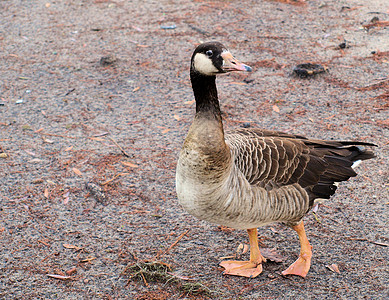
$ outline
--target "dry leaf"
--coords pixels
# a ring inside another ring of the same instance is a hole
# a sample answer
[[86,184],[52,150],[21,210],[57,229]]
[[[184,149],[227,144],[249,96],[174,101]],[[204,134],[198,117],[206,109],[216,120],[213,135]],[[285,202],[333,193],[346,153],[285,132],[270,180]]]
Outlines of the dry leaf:
[[74,173],[80,176],[82,176],[82,172],[78,169],[74,167],[72,169]]
[[47,198],[49,197],[49,193],[48,188],[45,188],[44,193],[44,197]]
[[177,119],[175,120],[180,121],[181,120],[180,116],[176,115],[174,115],[174,119]]
[[170,131],[172,129],[166,129],[161,132],[164,134]]
[[337,273],[340,274],[340,272],[337,264],[333,264],[325,266],[332,271]]
[[69,249],[73,249],[77,250],[77,251],[82,249],[83,248],[74,245],[68,244],[63,244],[63,247]]
[[91,258],[87,258],[80,260],[80,264],[81,263],[89,262],[96,259],[96,257],[89,257]]
[[43,142],[51,144],[55,143],[54,142],[53,140],[47,139],[43,137],[42,140],[43,138]]
[[275,262],[282,262],[286,261],[286,258],[282,256],[273,248],[274,249],[266,248],[260,248],[260,251],[261,253],[265,258]]
[[127,161],[123,161],[121,162],[124,166],[134,168],[138,168],[138,165]]
[[139,90],[140,88],[141,87],[137,87],[133,89],[132,92],[135,92]]
[[28,161],[31,163],[37,163],[43,161],[41,159],[35,158],[31,160]]
[[98,137],[92,137],[89,139],[93,140],[98,141],[105,141],[105,139]]
[[272,110],[278,113],[280,112],[280,110],[278,106],[277,105],[273,105],[272,109],[274,109]]
[[65,270],[66,275],[70,276],[71,275],[72,275],[77,272],[77,271],[76,267],[74,267],[70,269],[66,271]]

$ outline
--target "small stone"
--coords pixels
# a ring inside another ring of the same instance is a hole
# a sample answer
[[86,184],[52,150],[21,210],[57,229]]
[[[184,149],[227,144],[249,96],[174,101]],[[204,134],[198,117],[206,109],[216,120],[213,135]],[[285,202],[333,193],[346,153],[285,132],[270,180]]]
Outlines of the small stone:
[[31,126],[27,124],[22,126],[22,130],[32,130]]
[[115,64],[117,61],[117,59],[112,55],[108,55],[110,56],[105,56],[100,59],[100,65],[103,66],[107,66]]
[[345,49],[347,45],[346,46],[346,42],[343,42],[338,45],[340,49]]
[[327,70],[327,68],[319,64],[306,63],[304,64],[300,64],[295,67],[294,66],[293,72],[299,76],[300,77],[305,78],[309,76],[312,76],[317,74],[326,72]]
[[36,178],[38,179],[35,179],[31,182],[34,184],[40,184],[44,182],[45,181],[41,178]]

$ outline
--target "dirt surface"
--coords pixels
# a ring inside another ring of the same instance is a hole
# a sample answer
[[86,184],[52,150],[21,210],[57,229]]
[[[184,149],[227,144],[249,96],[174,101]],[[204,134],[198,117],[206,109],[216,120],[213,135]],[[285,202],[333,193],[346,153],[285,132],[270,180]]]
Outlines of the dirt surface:
[[[0,2],[0,277],[0,298],[5,299],[381,299],[388,297],[389,279],[388,252],[389,178],[388,164],[389,132],[389,6],[387,1],[333,0],[297,2],[275,1],[107,1],[5,1]],[[184,212],[177,202],[174,181],[177,156],[194,114],[194,102],[189,80],[189,61],[196,44],[216,39],[225,44],[236,57],[255,69],[251,74],[231,74],[218,78],[218,88],[226,129],[248,126],[279,130],[315,138],[368,141],[378,145],[376,159],[365,162],[358,170],[360,175],[342,184],[333,198],[319,207],[316,220],[312,213],[305,217],[307,233],[313,246],[313,265],[306,279],[280,276],[280,272],[295,260],[300,250],[296,233],[280,224],[259,228],[261,247],[273,248],[285,259],[264,264],[264,272],[255,279],[222,276],[219,258],[235,255],[239,245],[248,243],[247,232],[227,229],[198,220]],[[328,70],[309,79],[292,75],[294,65],[308,62],[324,65]],[[154,270],[146,261],[159,261]],[[339,273],[329,270],[332,264],[338,265]]]

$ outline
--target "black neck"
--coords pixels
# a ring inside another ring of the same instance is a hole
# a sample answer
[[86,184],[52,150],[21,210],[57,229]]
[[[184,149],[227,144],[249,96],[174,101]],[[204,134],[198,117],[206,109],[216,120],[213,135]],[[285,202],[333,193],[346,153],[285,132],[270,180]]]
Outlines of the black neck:
[[196,115],[204,114],[214,116],[216,119],[221,120],[221,113],[219,104],[217,91],[216,84],[216,76],[206,76],[202,75],[195,71],[191,70],[190,74],[192,86],[196,103]]

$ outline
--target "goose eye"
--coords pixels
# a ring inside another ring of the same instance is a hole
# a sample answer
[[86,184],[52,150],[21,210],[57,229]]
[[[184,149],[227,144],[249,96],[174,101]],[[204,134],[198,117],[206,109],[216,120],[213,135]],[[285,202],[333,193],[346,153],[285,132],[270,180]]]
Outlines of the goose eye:
[[207,49],[206,54],[208,57],[212,57],[213,53],[213,51],[212,50],[208,50]]

